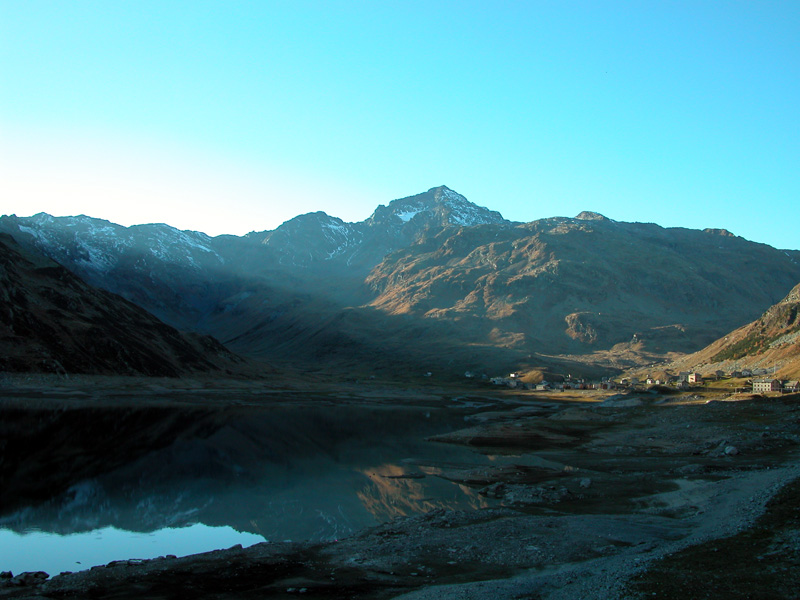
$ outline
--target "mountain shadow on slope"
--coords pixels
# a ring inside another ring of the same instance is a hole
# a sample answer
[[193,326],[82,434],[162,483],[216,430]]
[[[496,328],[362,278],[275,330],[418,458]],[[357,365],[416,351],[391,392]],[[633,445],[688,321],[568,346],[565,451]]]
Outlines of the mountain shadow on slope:
[[230,352],[212,337],[195,334],[184,334],[160,321],[136,305],[112,293],[92,287],[63,267],[46,257],[23,248],[10,236],[0,233],[0,370],[15,372],[42,372],[161,376],[173,377],[189,373],[233,373],[244,366],[244,360]]

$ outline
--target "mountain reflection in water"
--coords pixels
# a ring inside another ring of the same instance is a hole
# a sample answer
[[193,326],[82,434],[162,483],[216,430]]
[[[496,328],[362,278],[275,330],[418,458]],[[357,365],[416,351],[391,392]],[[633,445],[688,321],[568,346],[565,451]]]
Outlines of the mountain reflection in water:
[[[24,420],[16,428],[6,420],[7,431],[24,432],[37,444],[15,432],[7,443],[2,476],[10,485],[3,500],[14,501],[8,492],[23,475],[47,488],[49,475],[60,473],[56,482],[66,488],[46,499],[0,513],[0,529],[5,535],[33,530],[65,535],[107,528],[143,533],[202,524],[213,529],[252,533],[269,541],[333,540],[389,519],[438,509],[470,509],[485,506],[488,501],[470,488],[439,477],[442,467],[487,465],[487,457],[462,447],[426,441],[425,437],[462,427],[464,412],[451,409],[289,403],[256,409],[200,410],[181,415],[181,409],[158,412],[144,419],[136,410],[74,409],[31,416],[30,411],[5,417]],[[117,451],[100,443],[104,428],[113,423]],[[25,536],[4,545],[3,554],[24,552]],[[58,436],[42,436],[35,424],[44,423],[60,432]],[[127,557],[117,544],[101,562]],[[37,569],[49,570],[45,556]],[[91,544],[97,536],[88,535],[83,543]],[[7,568],[0,553],[0,571]],[[95,543],[103,546],[103,535]],[[178,554],[165,548],[162,553]],[[141,447],[146,438],[150,447]],[[41,491],[27,490],[31,496]]]
[[428,512],[440,508],[457,509],[474,509],[488,506],[486,499],[471,488],[437,478],[442,471],[438,467],[421,466],[417,472],[410,472],[401,465],[385,464],[362,471],[371,482],[355,494],[369,513],[374,516],[377,522],[385,522],[399,517]]

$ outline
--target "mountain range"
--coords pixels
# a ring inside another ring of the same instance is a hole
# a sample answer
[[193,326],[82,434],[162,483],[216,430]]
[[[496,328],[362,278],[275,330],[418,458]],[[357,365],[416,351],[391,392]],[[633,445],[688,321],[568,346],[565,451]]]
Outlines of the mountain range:
[[1,216],[0,231],[10,234],[26,251],[43,253],[91,285],[119,295],[180,330],[211,335],[239,354],[277,364],[367,374],[373,372],[462,374],[466,370],[493,372],[543,366],[574,371],[597,371],[626,367],[674,352],[692,352],[754,319],[800,281],[800,252],[751,242],[723,230],[700,230],[615,221],[593,212],[521,223],[510,222],[496,212],[476,205],[444,185],[379,207],[367,220],[351,224],[321,212],[297,216],[271,231],[213,237],[160,224],[124,227],[92,217]]

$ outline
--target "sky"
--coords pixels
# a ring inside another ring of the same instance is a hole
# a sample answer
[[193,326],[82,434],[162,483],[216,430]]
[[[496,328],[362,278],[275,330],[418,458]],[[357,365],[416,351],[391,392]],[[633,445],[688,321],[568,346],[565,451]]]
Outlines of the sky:
[[475,1],[407,0],[111,1],[1,0],[0,5],[0,214],[89,215],[122,224],[161,222],[214,235],[272,229],[298,214],[321,210],[350,222],[366,219],[378,205],[443,184],[512,220],[525,221],[591,210],[617,220],[696,228],[724,228],[748,239],[787,249],[800,249],[796,220],[800,187],[800,1]]

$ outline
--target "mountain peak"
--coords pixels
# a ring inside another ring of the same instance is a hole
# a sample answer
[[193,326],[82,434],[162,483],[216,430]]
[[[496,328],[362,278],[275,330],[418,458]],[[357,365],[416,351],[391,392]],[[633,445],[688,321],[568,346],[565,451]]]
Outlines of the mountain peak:
[[736,235],[725,229],[719,228],[707,228],[702,231],[714,235],[719,235],[725,237],[736,237]]
[[463,202],[471,204],[464,196],[443,185],[438,187],[430,188],[426,194],[432,194],[433,200],[440,202],[452,201]]
[[388,218],[403,225],[412,221],[421,225],[424,221],[426,225],[449,226],[467,226],[494,223],[507,223],[499,212],[480,207],[446,186],[431,187],[427,192],[391,201],[388,206],[380,205],[371,218],[377,220]]
[[299,226],[303,226],[310,223],[327,223],[332,221],[341,223],[343,221],[337,217],[330,216],[325,211],[315,211],[298,215],[282,223],[276,230],[291,228],[295,228]]
[[607,221],[611,220],[599,213],[590,211],[583,211],[577,215],[574,219],[583,220]]

